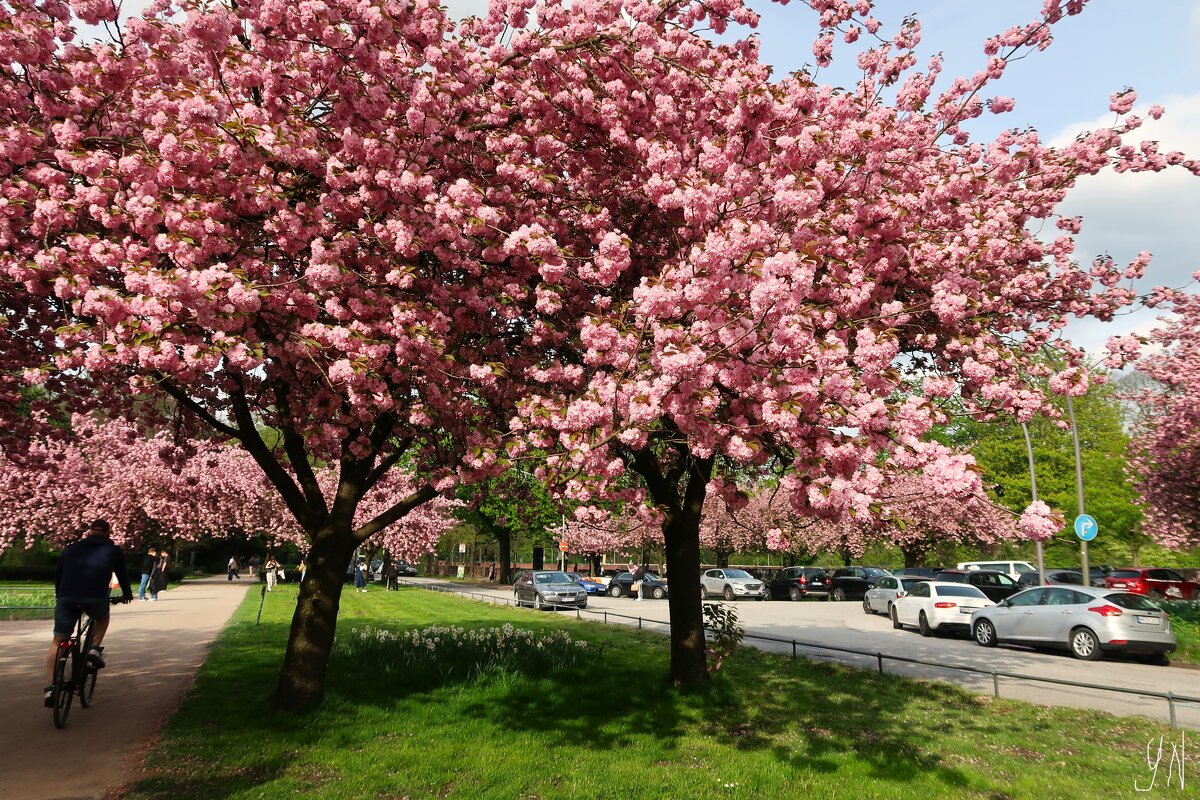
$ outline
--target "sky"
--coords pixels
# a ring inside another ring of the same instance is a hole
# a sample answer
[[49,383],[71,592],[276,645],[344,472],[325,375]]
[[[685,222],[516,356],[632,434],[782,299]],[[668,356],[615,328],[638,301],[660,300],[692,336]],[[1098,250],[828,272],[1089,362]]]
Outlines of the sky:
[[[1108,111],[1109,95],[1131,86],[1138,92],[1137,114],[1156,103],[1168,109],[1162,120],[1147,123],[1135,136],[1135,144],[1145,139],[1159,140],[1161,151],[1179,150],[1200,159],[1200,47],[1200,0],[1090,0],[1083,13],[1056,24],[1054,45],[1014,63],[988,96],[1005,95],[1016,99],[1016,109],[1005,115],[986,114],[970,128],[975,136],[987,138],[1006,128],[1035,127],[1047,142],[1069,142],[1078,133],[1113,123],[1114,115]],[[1186,287],[1200,268],[1200,248],[1194,244],[1200,209],[1200,179],[1178,169],[1155,174],[1123,175],[1108,173],[1079,181],[1060,210],[1066,215],[1084,217],[1076,253],[1083,264],[1104,253],[1125,264],[1143,249],[1155,256],[1137,290],[1145,294],[1155,285]],[[955,76],[973,74],[985,64],[981,46],[986,37],[1038,18],[1042,0],[877,0],[875,14],[884,24],[881,34],[897,30],[904,16],[914,14],[922,22],[923,40],[917,52],[923,62],[937,51],[944,55],[943,87]],[[756,33],[762,40],[762,57],[782,75],[810,64],[815,15],[798,0],[786,6],[763,0],[748,1],[764,15]],[[1095,320],[1075,321],[1067,330],[1067,336],[1099,358],[1108,336],[1151,330],[1160,312],[1142,309],[1105,324]],[[832,66],[815,72],[820,82],[849,87],[857,80],[852,51],[842,51]],[[454,17],[486,13],[486,0],[443,0]],[[137,13],[149,0],[124,0],[121,16]]]

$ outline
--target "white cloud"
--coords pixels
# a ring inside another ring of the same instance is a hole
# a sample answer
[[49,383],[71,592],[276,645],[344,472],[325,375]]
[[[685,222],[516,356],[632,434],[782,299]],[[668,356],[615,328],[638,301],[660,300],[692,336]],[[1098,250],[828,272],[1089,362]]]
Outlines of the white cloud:
[[[1067,216],[1080,215],[1085,222],[1077,241],[1076,255],[1083,264],[1104,253],[1121,263],[1129,262],[1139,251],[1149,250],[1154,256],[1145,278],[1135,285],[1142,294],[1157,285],[1186,286],[1200,267],[1200,250],[1196,238],[1197,216],[1200,211],[1200,178],[1176,167],[1158,173],[1118,174],[1111,171],[1080,179],[1060,208]],[[1149,121],[1129,139],[1134,145],[1146,140],[1158,140],[1161,151],[1179,150],[1194,158],[1200,158],[1200,94],[1158,100],[1168,111],[1160,121]],[[1143,310],[1121,316],[1109,324],[1091,320],[1074,322],[1067,330],[1067,336],[1090,352],[1099,354],[1109,336],[1150,330],[1161,311]],[[1068,126],[1052,140],[1058,145],[1072,140],[1078,132],[1112,125],[1114,114]],[[1144,114],[1145,105],[1139,104],[1138,112]]]

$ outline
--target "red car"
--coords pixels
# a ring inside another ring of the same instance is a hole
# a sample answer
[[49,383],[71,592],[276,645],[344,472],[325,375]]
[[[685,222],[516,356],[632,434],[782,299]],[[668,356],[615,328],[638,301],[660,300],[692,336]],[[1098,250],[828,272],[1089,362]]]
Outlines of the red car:
[[1141,594],[1157,600],[1169,599],[1180,600],[1200,599],[1200,583],[1188,580],[1174,570],[1161,568],[1125,568],[1113,572],[1106,577],[1105,582],[1107,589],[1121,589],[1132,593]]

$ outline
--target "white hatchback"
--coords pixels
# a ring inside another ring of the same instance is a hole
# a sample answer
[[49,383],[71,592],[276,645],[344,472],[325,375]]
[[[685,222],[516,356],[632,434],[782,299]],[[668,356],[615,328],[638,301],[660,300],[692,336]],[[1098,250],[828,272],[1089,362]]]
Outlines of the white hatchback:
[[899,629],[905,626],[915,627],[924,636],[930,636],[938,630],[952,629],[969,632],[972,614],[982,608],[996,605],[983,592],[971,585],[949,582],[925,581],[912,586],[906,594],[893,602],[890,615],[894,628]]

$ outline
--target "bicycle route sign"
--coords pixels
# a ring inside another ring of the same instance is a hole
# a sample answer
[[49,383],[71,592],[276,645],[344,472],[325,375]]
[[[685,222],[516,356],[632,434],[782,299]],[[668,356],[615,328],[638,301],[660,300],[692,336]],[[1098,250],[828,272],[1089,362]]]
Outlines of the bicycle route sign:
[[1076,517],[1074,521],[1074,530],[1078,538],[1083,541],[1091,541],[1096,538],[1098,531],[1098,524],[1092,516],[1087,514],[1081,514]]

